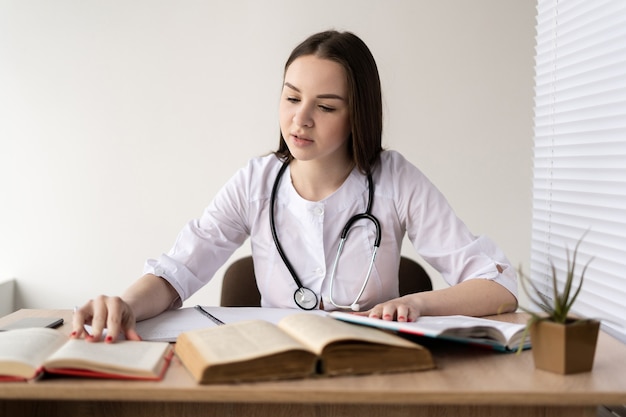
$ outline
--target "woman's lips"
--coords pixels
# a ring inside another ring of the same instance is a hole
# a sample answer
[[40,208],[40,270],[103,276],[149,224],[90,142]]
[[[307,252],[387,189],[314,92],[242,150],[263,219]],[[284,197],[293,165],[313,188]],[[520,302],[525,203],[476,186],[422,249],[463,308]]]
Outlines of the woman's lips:
[[312,143],[313,141],[310,139],[303,136],[300,136],[295,134],[291,134],[292,141],[297,145],[307,145]]

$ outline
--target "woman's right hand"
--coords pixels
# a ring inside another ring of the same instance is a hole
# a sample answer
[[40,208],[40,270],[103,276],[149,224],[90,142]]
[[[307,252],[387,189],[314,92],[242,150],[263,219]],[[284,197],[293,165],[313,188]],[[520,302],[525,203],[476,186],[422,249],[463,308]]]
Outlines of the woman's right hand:
[[[81,307],[76,309],[73,316],[73,330],[71,334],[71,338],[79,338],[84,336],[86,340],[96,342],[101,340],[106,330],[105,342],[112,343],[118,339],[120,334],[124,335],[127,340],[142,340],[135,330],[136,320],[135,315],[130,305],[121,298],[116,296],[109,296],[101,295],[89,301]],[[85,325],[91,325],[91,333],[87,332]]]
[[[127,340],[141,340],[135,329],[137,320],[141,320],[153,317],[170,308],[180,307],[179,296],[175,289],[164,279],[152,274],[145,274],[128,288],[121,297],[100,295],[74,312],[72,337],[77,338],[84,336],[87,341],[100,341],[106,328],[105,342],[111,343],[116,341],[123,334]],[[91,334],[87,333],[84,327],[87,324],[91,326]]]

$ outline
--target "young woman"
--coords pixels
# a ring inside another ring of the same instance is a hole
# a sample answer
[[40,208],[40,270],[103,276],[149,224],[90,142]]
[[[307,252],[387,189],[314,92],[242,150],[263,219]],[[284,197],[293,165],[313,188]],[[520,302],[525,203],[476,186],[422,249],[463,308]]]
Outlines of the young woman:
[[[186,224],[169,253],[146,263],[145,274],[120,297],[99,296],[81,307],[74,316],[74,338],[84,335],[83,324],[92,324],[93,340],[100,340],[103,328],[108,327],[107,341],[113,342],[121,331],[128,339],[136,339],[135,322],[181,306],[183,301],[208,282],[236,249],[250,238],[257,282],[264,307],[350,309],[385,320],[411,321],[422,315],[485,315],[516,309],[517,277],[505,256],[488,237],[475,237],[457,217],[442,195],[417,168],[396,152],[381,149],[382,109],[380,82],[376,64],[367,46],[356,35],[346,32],[327,31],[313,35],[294,49],[286,64],[279,110],[280,145],[274,154],[253,159],[222,188],[200,218]],[[419,254],[442,275],[451,287],[398,297],[398,274],[401,244],[406,233]]]

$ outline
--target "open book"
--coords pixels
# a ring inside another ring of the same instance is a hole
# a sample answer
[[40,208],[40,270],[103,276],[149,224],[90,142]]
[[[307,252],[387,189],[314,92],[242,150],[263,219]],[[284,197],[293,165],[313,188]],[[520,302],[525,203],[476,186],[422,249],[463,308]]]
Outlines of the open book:
[[213,383],[306,377],[317,375],[359,374],[427,370],[435,366],[430,352],[423,347],[392,334],[375,329],[343,323],[324,316],[301,313],[294,313],[280,320],[277,325],[264,320],[246,320],[204,329],[188,331],[180,334],[176,344],[176,354],[194,378],[201,383]]
[[126,379],[160,380],[168,367],[173,351],[170,345],[164,342],[138,342],[122,341],[114,343],[96,343],[88,342],[83,339],[70,339],[60,331],[47,328],[30,328],[0,332],[0,381],[14,381],[34,379],[46,373],[105,378]]
[[328,316],[342,321],[389,330],[402,334],[443,339],[491,348],[500,351],[516,351],[522,342],[522,348],[530,348],[530,342],[529,335],[525,334],[525,324],[519,324],[474,317],[457,315],[453,316],[426,316],[418,318],[416,322],[402,322],[388,321],[342,312],[331,312]]

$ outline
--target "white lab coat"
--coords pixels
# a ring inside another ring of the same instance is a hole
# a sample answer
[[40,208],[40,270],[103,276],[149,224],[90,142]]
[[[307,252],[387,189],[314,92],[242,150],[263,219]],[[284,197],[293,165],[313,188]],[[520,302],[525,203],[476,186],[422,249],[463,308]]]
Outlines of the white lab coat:
[[[514,269],[500,249],[487,237],[473,235],[453,211],[444,197],[420,170],[395,151],[384,151],[373,174],[375,189],[372,213],[381,222],[382,238],[370,280],[359,302],[362,311],[398,296],[398,273],[401,244],[406,233],[421,257],[437,270],[450,285],[474,278],[493,279],[517,296],[517,277]],[[262,298],[262,307],[298,308],[294,303],[294,291],[298,288],[279,255],[273,242],[269,219],[270,195],[281,163],[273,154],[252,159],[229,180],[199,218],[188,223],[181,231],[169,252],[146,262],[144,272],[160,276],[170,282],[184,301],[208,282],[236,249],[250,237],[257,282]],[[280,182],[275,205],[275,218],[277,233],[284,251],[304,285],[323,298],[325,309],[335,309],[329,301],[330,277],[342,229],[353,215],[364,212],[368,201],[367,178],[355,169],[337,191],[322,201],[312,202],[299,197],[290,180],[290,172],[288,167]],[[360,220],[353,225],[340,258],[333,288],[333,299],[338,304],[351,304],[362,286],[372,254],[375,229],[370,221]]]

